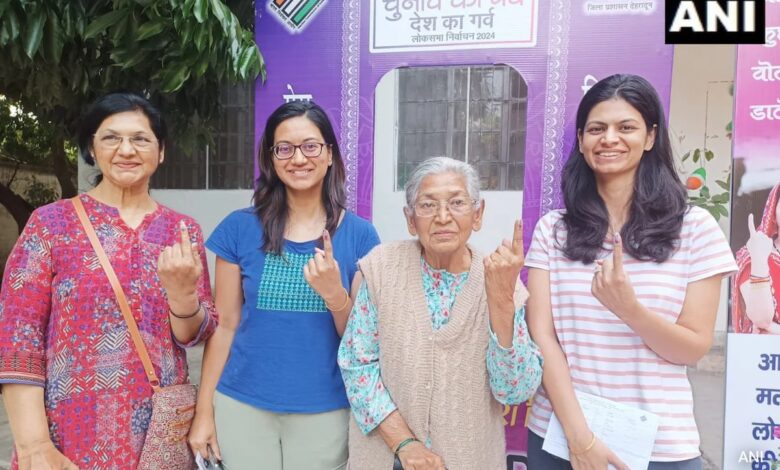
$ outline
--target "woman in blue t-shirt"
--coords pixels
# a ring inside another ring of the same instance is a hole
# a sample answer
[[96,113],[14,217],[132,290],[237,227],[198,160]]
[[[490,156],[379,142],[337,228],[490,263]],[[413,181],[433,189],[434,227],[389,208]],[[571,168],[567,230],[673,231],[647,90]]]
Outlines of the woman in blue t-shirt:
[[349,405],[336,361],[337,349],[353,303],[348,290],[357,269],[357,261],[379,242],[374,226],[345,209],[345,170],[332,125],[322,108],[311,102],[291,102],[278,107],[267,120],[259,151],[260,175],[253,198],[254,206],[231,213],[220,223],[205,245],[216,254],[216,304],[220,317],[219,326],[205,347],[198,405],[188,440],[194,452],[206,457],[210,449],[230,470],[341,469],[346,467]]

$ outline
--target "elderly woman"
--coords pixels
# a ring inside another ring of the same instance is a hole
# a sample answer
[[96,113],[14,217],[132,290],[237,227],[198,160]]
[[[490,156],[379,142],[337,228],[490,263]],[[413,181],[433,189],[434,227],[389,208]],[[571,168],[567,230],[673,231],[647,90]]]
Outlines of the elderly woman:
[[[152,389],[111,286],[78,219],[73,200],[61,200],[35,210],[7,261],[0,297],[0,384],[15,444],[14,469],[136,469],[152,412]],[[188,379],[185,349],[212,333],[216,324],[200,229],[193,220],[156,203],[149,194],[149,179],[164,159],[166,130],[161,115],[145,98],[131,93],[113,93],[98,100],[83,117],[78,141],[83,159],[101,170],[97,186],[79,197],[125,293],[161,386],[184,384]]]
[[406,470],[464,470],[505,468],[505,444],[501,404],[517,404],[529,399],[541,381],[541,356],[526,331],[522,301],[524,291],[518,277],[523,264],[522,227],[517,221],[512,242],[506,240],[486,258],[466,243],[472,233],[481,227],[484,205],[479,196],[479,178],[470,165],[443,156],[424,161],[411,176],[405,188],[407,205],[404,211],[409,232],[418,239],[382,244],[359,262],[360,272],[353,286],[359,286],[351,315],[339,349],[339,362],[355,421],[351,422],[349,439],[350,469],[389,470],[396,456]]

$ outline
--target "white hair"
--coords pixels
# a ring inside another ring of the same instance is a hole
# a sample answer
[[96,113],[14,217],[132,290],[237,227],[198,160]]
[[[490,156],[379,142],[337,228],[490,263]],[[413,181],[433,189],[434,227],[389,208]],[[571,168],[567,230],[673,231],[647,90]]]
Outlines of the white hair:
[[406,204],[408,209],[413,209],[422,182],[427,176],[449,173],[454,173],[463,176],[470,198],[476,201],[480,200],[479,190],[480,182],[478,173],[474,167],[467,163],[447,157],[441,156],[426,159],[417,166],[405,185]]

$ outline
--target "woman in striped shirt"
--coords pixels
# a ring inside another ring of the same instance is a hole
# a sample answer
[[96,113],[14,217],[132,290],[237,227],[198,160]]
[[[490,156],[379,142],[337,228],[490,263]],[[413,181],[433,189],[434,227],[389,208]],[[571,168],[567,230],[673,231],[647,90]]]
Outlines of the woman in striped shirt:
[[[700,469],[699,437],[693,413],[693,401],[685,365],[697,362],[711,347],[722,277],[736,268],[732,253],[717,223],[705,210],[688,205],[686,193],[676,173],[662,106],[654,89],[644,78],[631,75],[612,75],[593,86],[583,98],[577,113],[577,142],[563,170],[562,187],[566,209],[548,213],[538,222],[526,261],[529,271],[528,325],[545,359],[542,386],[534,398],[529,425],[529,469],[605,470],[609,464],[621,470],[629,468],[618,456],[622,449],[610,449],[591,431],[574,392],[584,392],[654,413],[661,419],[650,459],[649,470]],[[570,461],[561,460],[540,449],[553,411],[562,425],[569,447]]]

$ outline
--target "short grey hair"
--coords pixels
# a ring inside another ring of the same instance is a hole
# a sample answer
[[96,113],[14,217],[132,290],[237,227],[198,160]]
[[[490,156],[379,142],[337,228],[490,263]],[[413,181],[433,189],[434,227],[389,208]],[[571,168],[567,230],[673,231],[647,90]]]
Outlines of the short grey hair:
[[406,204],[408,209],[413,210],[422,181],[428,176],[446,173],[455,173],[461,175],[465,180],[467,190],[471,199],[478,201],[480,200],[479,188],[480,182],[478,173],[474,167],[467,163],[447,157],[441,156],[429,158],[425,160],[417,166],[405,185]]

